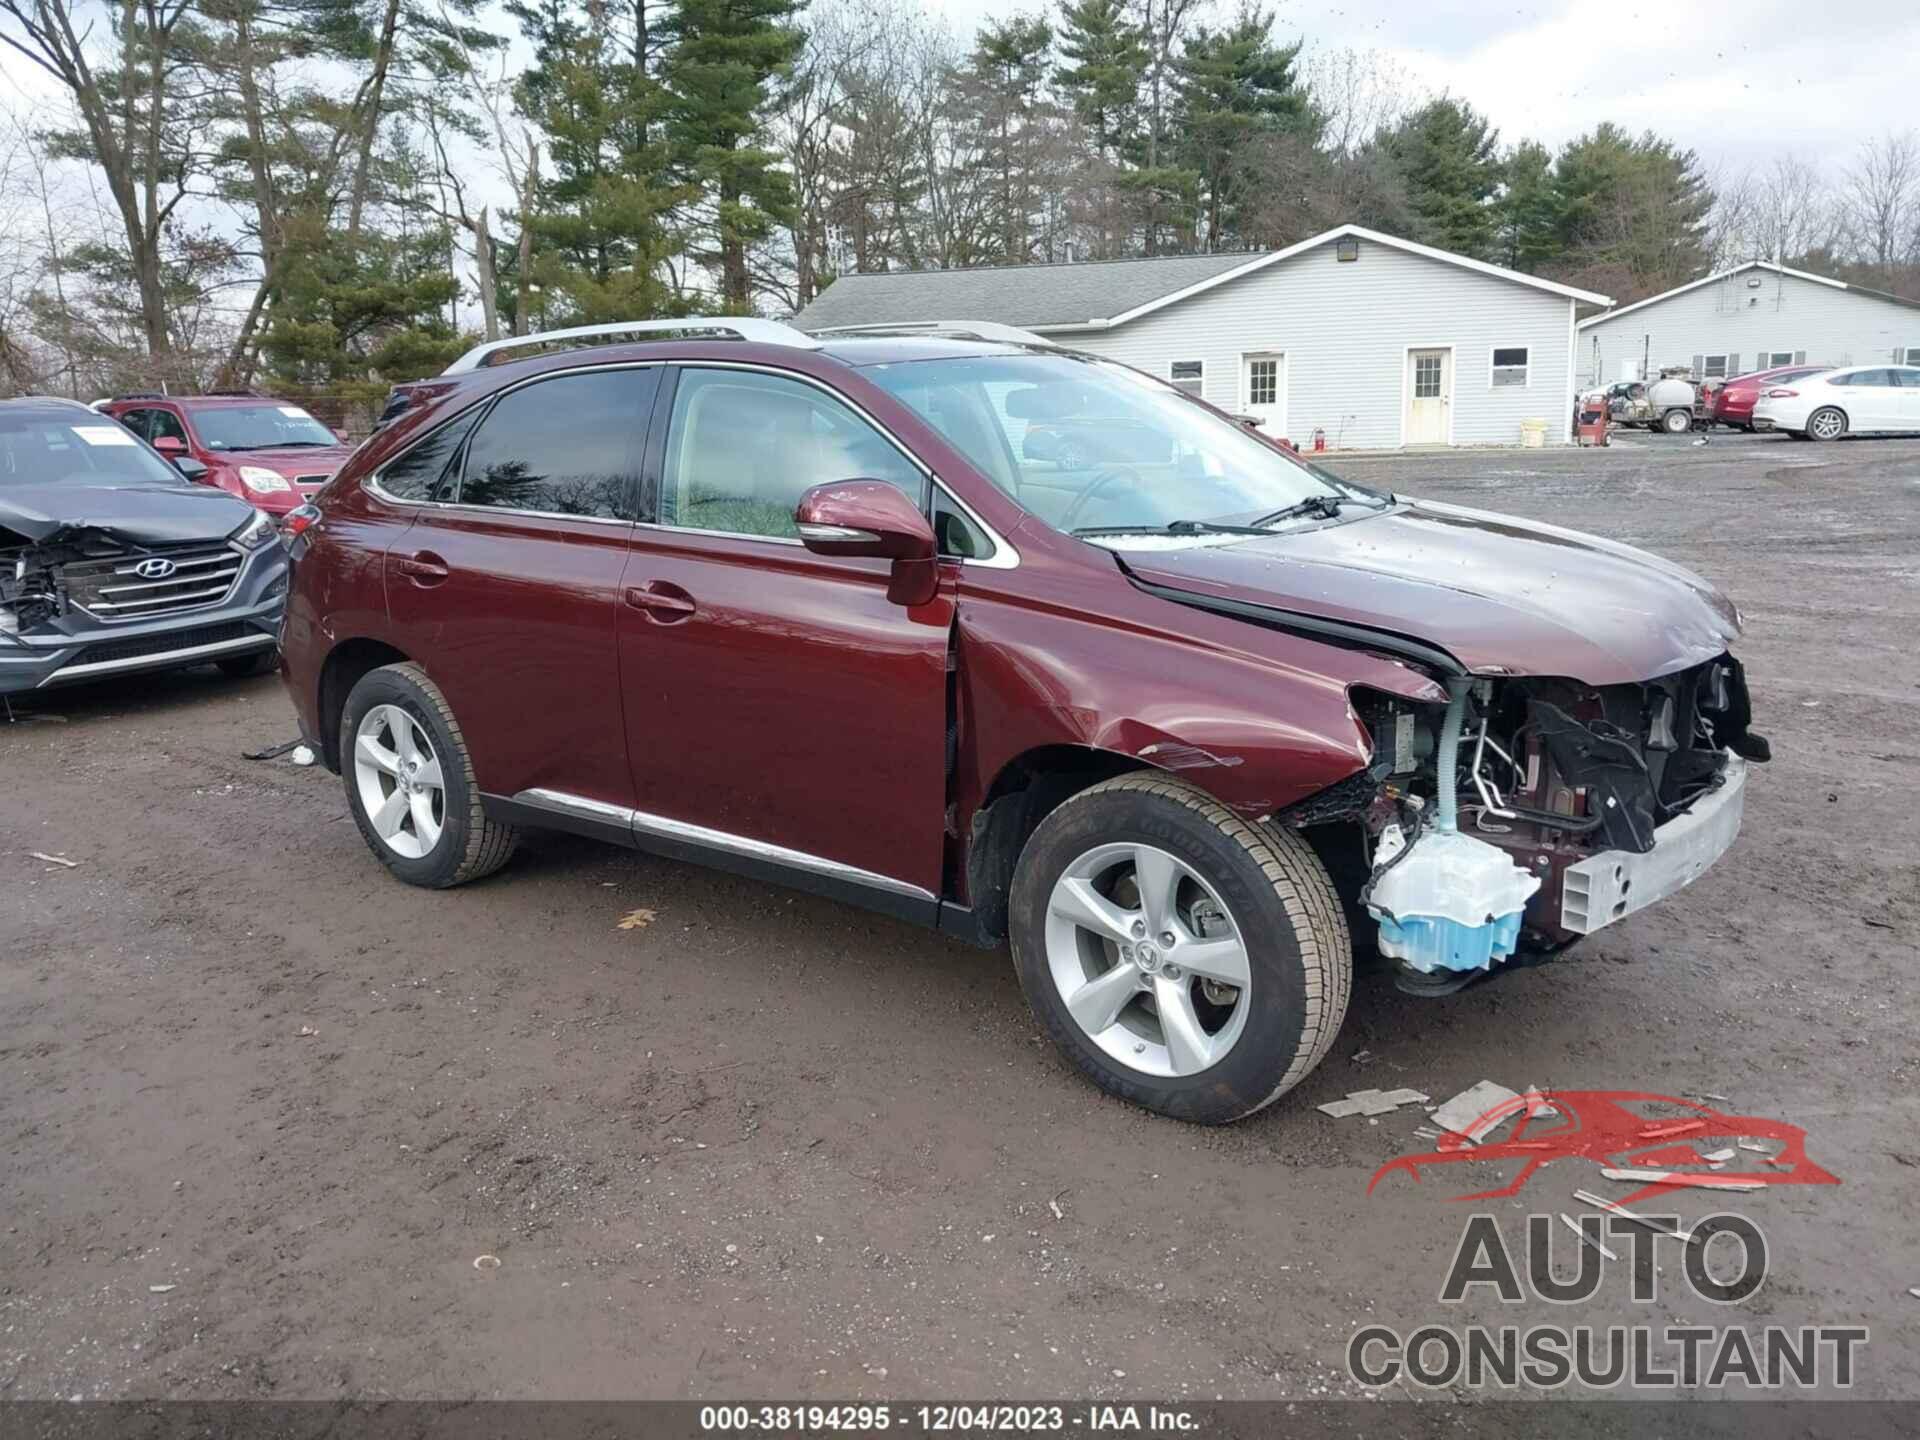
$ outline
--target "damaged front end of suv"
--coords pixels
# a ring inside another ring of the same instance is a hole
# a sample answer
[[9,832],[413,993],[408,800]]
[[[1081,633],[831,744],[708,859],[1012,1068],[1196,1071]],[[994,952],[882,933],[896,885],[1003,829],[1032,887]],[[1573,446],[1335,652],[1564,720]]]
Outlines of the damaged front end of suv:
[[1591,685],[1563,678],[1450,676],[1445,707],[1356,691],[1355,710],[1374,742],[1374,757],[1347,820],[1361,828],[1367,871],[1357,899],[1379,926],[1379,949],[1399,964],[1403,989],[1444,994],[1519,954],[1544,954],[1667,897],[1693,881],[1731,845],[1740,825],[1749,763],[1770,759],[1769,743],[1753,730],[1744,668],[1728,653],[1709,660],[1644,682]]
[[61,401],[0,401],[0,696],[126,673],[213,662],[236,674],[249,672],[274,652],[287,591],[287,559],[267,516],[222,491],[192,486],[118,424]]

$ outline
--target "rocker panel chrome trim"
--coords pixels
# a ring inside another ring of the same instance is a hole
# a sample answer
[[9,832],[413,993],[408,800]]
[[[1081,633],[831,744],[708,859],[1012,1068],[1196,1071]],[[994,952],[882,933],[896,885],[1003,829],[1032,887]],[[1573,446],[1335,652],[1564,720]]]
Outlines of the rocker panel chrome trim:
[[761,841],[549,789],[537,788],[517,792],[512,800],[528,806],[628,828],[639,841],[651,837],[704,848],[849,884],[925,901],[937,900],[933,892],[911,883],[826,858]]

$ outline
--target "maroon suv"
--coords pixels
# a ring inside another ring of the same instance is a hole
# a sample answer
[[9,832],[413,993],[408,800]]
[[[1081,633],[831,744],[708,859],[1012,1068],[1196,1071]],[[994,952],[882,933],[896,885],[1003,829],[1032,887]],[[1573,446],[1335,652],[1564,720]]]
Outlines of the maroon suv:
[[302,505],[329,480],[353,448],[297,404],[250,392],[191,396],[128,395],[95,406],[123,423],[177,465],[183,458],[198,462],[191,479],[228,491],[278,519]]
[[[666,322],[538,336],[548,353],[508,360],[524,339],[484,347],[419,385],[302,517],[283,649],[302,729],[337,772],[369,848],[403,881],[444,888],[504,865],[523,826],[554,827],[727,868],[879,909],[989,946],[1008,941],[1035,1015],[1063,1051],[1107,1090],[1188,1120],[1225,1121],[1258,1109],[1299,1081],[1328,1050],[1347,1005],[1356,922],[1414,990],[1437,993],[1611,922],[1685,886],[1732,843],[1760,737],[1751,733],[1734,605],[1689,571],[1604,539],[1363,488],[1299,463],[1200,401],[1124,366],[1013,336],[989,342],[933,332],[820,340],[766,321],[709,321],[706,337]],[[1030,426],[1066,431],[1091,417],[1113,422],[1097,462],[1068,465],[1022,443]],[[612,328],[642,341],[557,350]]]

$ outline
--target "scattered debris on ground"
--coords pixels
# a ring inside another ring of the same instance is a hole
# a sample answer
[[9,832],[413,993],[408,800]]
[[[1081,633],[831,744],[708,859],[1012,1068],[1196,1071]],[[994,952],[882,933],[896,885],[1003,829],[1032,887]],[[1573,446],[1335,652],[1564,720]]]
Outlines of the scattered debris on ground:
[[81,862],[61,856],[36,851],[29,852],[32,858],[47,862],[51,865],[66,868],[78,868]]
[[1414,1103],[1426,1103],[1429,1097],[1425,1094],[1407,1087],[1384,1092],[1377,1089],[1368,1089],[1349,1093],[1344,1099],[1319,1105],[1320,1111],[1334,1118],[1345,1118],[1356,1115],[1372,1117],[1388,1113],[1403,1105]]
[[657,917],[657,911],[645,908],[636,908],[624,914],[617,923],[617,928],[624,930],[632,930],[643,929],[652,924]]
[[1755,1191],[1765,1188],[1764,1182],[1730,1180],[1697,1173],[1603,1167],[1601,1172],[1604,1178],[1616,1181],[1675,1186],[1692,1186],[1740,1192]]
[[1438,1127],[1476,1141],[1512,1112],[1503,1112],[1496,1119],[1488,1120],[1489,1113],[1520,1099],[1520,1093],[1490,1080],[1483,1080],[1451,1098],[1432,1112],[1432,1120]]
[[1572,1217],[1561,1211],[1559,1219],[1579,1237],[1583,1243],[1593,1248],[1610,1260],[1618,1260],[1619,1256],[1610,1248],[1595,1237],[1591,1235]]

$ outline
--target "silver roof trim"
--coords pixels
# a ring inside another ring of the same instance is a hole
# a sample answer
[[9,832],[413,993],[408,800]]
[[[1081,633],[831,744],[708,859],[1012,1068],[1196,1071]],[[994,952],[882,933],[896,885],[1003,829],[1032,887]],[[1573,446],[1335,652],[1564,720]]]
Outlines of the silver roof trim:
[[712,330],[744,341],[812,350],[821,348],[820,343],[799,330],[776,321],[753,317],[689,317],[674,319],[617,322],[568,328],[505,338],[476,346],[451,363],[442,373],[448,375],[470,372],[481,367],[491,355],[506,350],[553,342],[627,335],[680,334]]
[[946,321],[875,323],[820,328],[809,333],[822,336],[843,335],[847,336],[904,334],[936,336],[1056,348],[1053,343],[1034,331],[997,322],[953,320]]

